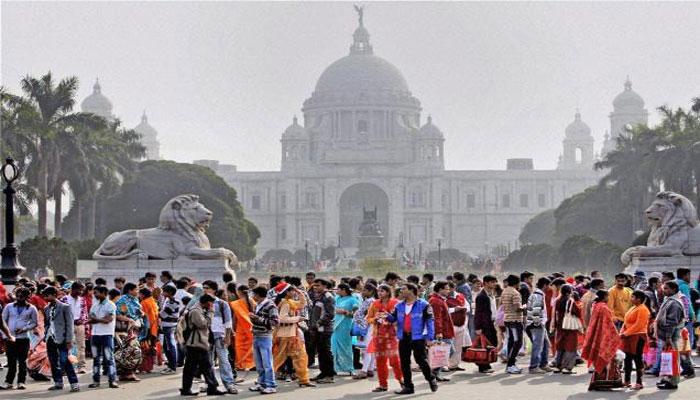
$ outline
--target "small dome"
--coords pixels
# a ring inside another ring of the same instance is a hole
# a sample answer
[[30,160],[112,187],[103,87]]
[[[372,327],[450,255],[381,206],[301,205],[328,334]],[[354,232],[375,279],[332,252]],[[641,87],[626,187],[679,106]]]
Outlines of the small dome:
[[107,118],[112,118],[112,109],[113,105],[109,99],[101,93],[101,87],[97,79],[93,87],[93,93],[84,99],[81,104],[82,111],[92,113]]
[[566,127],[565,132],[567,138],[575,139],[578,138],[589,138],[591,135],[591,129],[586,123],[581,120],[581,116],[578,111],[575,115],[575,120]]
[[421,137],[428,138],[443,138],[443,135],[441,131],[437,126],[432,123],[432,117],[428,116],[426,124],[421,127],[419,131]]
[[154,140],[157,136],[157,131],[148,123],[148,119],[145,110],[141,117],[141,121],[135,128],[134,126],[134,131],[140,134],[144,140]]
[[294,116],[293,121],[291,125],[285,129],[285,131],[283,135],[283,139],[307,139],[307,133],[304,127],[298,124],[298,120],[296,116]]
[[644,106],[644,101],[640,95],[635,92],[632,88],[632,84],[628,77],[624,85],[624,91],[617,95],[613,101],[614,108],[617,110],[620,109],[642,109]]

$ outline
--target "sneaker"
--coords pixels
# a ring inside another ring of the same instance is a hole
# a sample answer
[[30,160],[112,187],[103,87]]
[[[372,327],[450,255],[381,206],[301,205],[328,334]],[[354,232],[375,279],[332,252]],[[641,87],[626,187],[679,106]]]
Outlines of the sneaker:
[[18,383],[16,387],[17,390],[25,390],[26,388],[25,384],[23,383]]
[[63,386],[61,385],[62,386],[57,385],[53,385],[46,390],[51,391],[58,391],[63,390]]
[[276,388],[270,387],[268,387],[261,390],[260,393],[264,395],[267,394],[273,394],[277,392]]
[[260,392],[262,389],[262,387],[258,384],[252,385],[254,386],[249,387],[249,391],[256,392]]
[[97,388],[101,385],[100,384],[99,382],[94,382],[90,384],[87,386],[90,388]]
[[80,388],[79,384],[71,384],[71,387],[70,392],[80,392],[81,389]]
[[538,368],[541,369],[543,371],[545,371],[547,373],[553,372],[553,369],[550,367],[546,365],[545,366]]
[[540,368],[530,368],[528,372],[530,373],[528,374],[546,374],[547,372]]
[[238,394],[238,390],[236,386],[234,385],[232,385],[226,388],[228,394]]
[[0,386],[0,390],[9,390],[13,389],[13,385],[10,383],[6,383],[1,385]]
[[403,395],[414,394],[414,389],[405,387],[401,388],[403,389],[397,390],[394,393],[398,395]]
[[431,379],[433,380],[429,381],[429,385],[431,392],[436,392],[438,389],[438,384],[436,379]]
[[511,374],[521,374],[522,372],[522,370],[516,366],[506,367],[506,373]]
[[160,374],[165,375],[171,375],[176,373],[176,371],[169,368],[163,369],[165,370],[160,371]]

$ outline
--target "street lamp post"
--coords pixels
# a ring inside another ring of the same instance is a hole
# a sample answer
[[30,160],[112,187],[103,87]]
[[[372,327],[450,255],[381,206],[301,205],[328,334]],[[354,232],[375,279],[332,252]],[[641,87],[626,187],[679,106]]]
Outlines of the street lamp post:
[[309,245],[308,240],[309,239],[305,240],[305,269],[309,270],[308,269],[308,253],[309,255],[308,249]]
[[440,238],[437,239],[438,251],[438,269],[440,269],[442,267],[441,262],[441,251],[442,239]]
[[18,178],[18,170],[12,158],[7,158],[5,163],[2,167],[2,176],[7,185],[3,191],[5,195],[5,221],[6,243],[0,252],[1,256],[1,262],[0,273],[3,285],[15,285],[18,276],[22,274],[26,269],[21,266],[17,257],[18,253],[17,248],[14,242],[14,197],[15,191],[11,184]]

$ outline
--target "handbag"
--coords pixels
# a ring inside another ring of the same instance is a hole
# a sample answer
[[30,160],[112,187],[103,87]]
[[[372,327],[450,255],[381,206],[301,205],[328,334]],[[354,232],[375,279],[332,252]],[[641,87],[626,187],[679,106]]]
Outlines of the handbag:
[[354,336],[363,337],[367,336],[368,330],[368,326],[363,327],[357,324],[353,323],[351,330],[351,336]]
[[571,312],[571,308],[574,301],[570,299],[567,303],[566,308],[565,314],[562,323],[562,330],[569,330],[583,332],[583,325],[580,319]]
[[489,364],[497,361],[497,352],[495,347],[490,345],[487,338],[483,334],[477,336],[472,347],[469,347],[463,350],[461,358],[465,362],[480,364]]
[[436,369],[444,367],[448,365],[449,361],[449,356],[451,348],[451,344],[441,342],[429,347],[428,358],[429,364],[432,369]]

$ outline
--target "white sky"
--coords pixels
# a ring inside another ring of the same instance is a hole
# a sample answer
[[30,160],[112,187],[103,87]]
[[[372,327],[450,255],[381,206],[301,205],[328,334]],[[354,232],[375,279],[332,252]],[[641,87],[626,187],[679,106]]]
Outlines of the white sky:
[[[578,107],[600,146],[615,95],[621,92],[627,74],[656,121],[655,107],[664,104],[687,107],[692,97],[700,96],[700,3],[385,3],[366,3],[365,20],[375,52],[401,69],[414,95],[422,101],[425,118],[429,113],[446,136],[446,167],[450,169],[503,169],[509,157],[533,157],[537,168],[555,168],[563,133]],[[91,93],[95,77],[99,76],[104,94],[114,103],[114,113],[131,127],[136,125],[144,107],[158,133],[163,157],[187,162],[204,157],[238,165],[240,170],[275,170],[279,168],[279,137],[311,92],[325,66],[347,54],[357,19],[350,3],[96,2],[88,3],[2,2],[2,84],[17,92],[19,79],[27,74],[38,75],[50,70],[58,77],[76,74],[81,82],[79,101]]]

